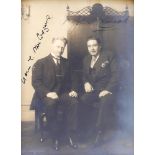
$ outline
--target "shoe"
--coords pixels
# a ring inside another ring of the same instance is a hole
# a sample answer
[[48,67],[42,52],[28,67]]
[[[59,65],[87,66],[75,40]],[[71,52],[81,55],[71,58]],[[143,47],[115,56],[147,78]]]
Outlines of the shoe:
[[54,142],[54,148],[56,151],[60,150],[60,147],[59,142],[60,141],[56,140]]
[[102,132],[100,131],[98,131],[96,136],[95,139],[94,144],[93,142],[93,147],[95,147],[99,146],[102,142]]
[[73,148],[73,149],[77,149],[78,147],[77,142],[76,144],[70,136],[69,139],[69,146]]

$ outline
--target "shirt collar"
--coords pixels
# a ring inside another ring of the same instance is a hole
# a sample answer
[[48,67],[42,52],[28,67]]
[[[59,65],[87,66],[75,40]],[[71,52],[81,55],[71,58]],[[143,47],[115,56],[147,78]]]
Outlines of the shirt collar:
[[[95,56],[95,61],[97,61],[100,55],[99,53],[96,58]],[[92,58],[93,58],[93,57],[92,56]]]
[[53,59],[60,60],[60,58],[57,58],[51,51],[51,55]]
[[60,65],[60,57],[59,59],[55,57],[53,53],[51,53],[51,56],[53,60],[56,65],[59,63]]

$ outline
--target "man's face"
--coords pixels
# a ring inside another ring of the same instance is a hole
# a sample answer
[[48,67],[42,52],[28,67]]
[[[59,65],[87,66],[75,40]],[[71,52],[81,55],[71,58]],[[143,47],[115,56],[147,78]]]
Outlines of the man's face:
[[97,56],[99,54],[101,47],[96,40],[88,40],[87,45],[88,49],[88,53],[89,52],[91,56]]
[[55,56],[55,57],[59,58],[63,53],[65,48],[65,45],[63,41],[61,40],[54,40],[54,42],[52,44],[52,52]]

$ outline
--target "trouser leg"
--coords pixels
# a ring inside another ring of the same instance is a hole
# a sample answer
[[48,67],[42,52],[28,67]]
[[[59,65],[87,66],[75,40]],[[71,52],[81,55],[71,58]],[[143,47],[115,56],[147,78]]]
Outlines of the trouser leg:
[[105,96],[100,98],[98,104],[98,106],[96,116],[96,129],[101,130],[102,130],[103,127],[106,121],[107,118],[108,120],[109,111],[110,113],[110,108],[111,104],[110,103],[112,100],[112,95],[108,94],[109,95],[105,95]]
[[71,135],[75,133],[76,133],[77,129],[77,114],[78,102],[77,98],[73,97],[69,97],[69,95],[68,94],[64,94],[63,96],[62,94],[60,101],[61,99],[62,104],[64,107],[65,118],[67,131],[67,134]]
[[45,106],[45,111],[47,119],[47,123],[49,130],[50,134],[52,135],[53,139],[55,139],[59,138],[59,132],[60,128],[59,130],[59,125],[57,121],[57,114],[58,104],[58,100],[53,99],[49,98],[45,98],[44,100]]
[[81,114],[80,118],[81,116],[80,123],[81,127],[80,127],[82,131],[80,132],[84,133],[83,132],[89,135],[89,131],[90,133],[93,132],[94,128],[93,130],[94,126],[93,126],[96,120],[95,121],[94,109],[95,111],[94,105],[98,100],[98,94],[97,92],[93,92],[91,93],[86,93],[81,97],[80,102],[80,108]]

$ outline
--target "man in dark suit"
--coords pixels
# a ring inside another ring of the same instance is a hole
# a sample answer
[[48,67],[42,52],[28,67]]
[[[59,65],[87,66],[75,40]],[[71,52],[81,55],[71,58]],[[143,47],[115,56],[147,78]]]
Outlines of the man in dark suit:
[[114,93],[115,93],[118,82],[118,66],[116,60],[116,58],[113,53],[104,51],[102,51],[101,47],[101,43],[99,39],[94,37],[89,37],[91,38],[88,38],[87,44],[89,55],[84,58],[83,67],[83,74],[84,90],[85,92],[81,98],[81,102],[82,106],[91,107],[95,107],[98,109],[96,118],[95,123],[96,138],[95,139],[94,145],[96,145],[100,143],[103,126],[104,119],[107,119],[105,115],[106,110],[107,106],[113,97]]
[[[52,46],[51,53],[47,56],[46,57],[39,60],[34,64],[32,72],[32,85],[35,90],[31,105],[31,109],[34,109],[43,107],[45,108],[45,112],[47,116],[47,122],[49,129],[50,130],[54,140],[54,146],[55,150],[59,150],[59,145],[61,130],[64,126],[62,127],[63,122],[59,120],[65,119],[66,124],[67,128],[68,141],[71,147],[76,148],[77,148],[77,145],[75,141],[75,137],[77,125],[77,94],[71,79],[69,75],[70,75],[68,60],[62,57],[61,56],[68,41],[64,38],[54,38],[52,41]],[[61,118],[59,118],[60,114],[59,116],[60,109],[62,114]]]

